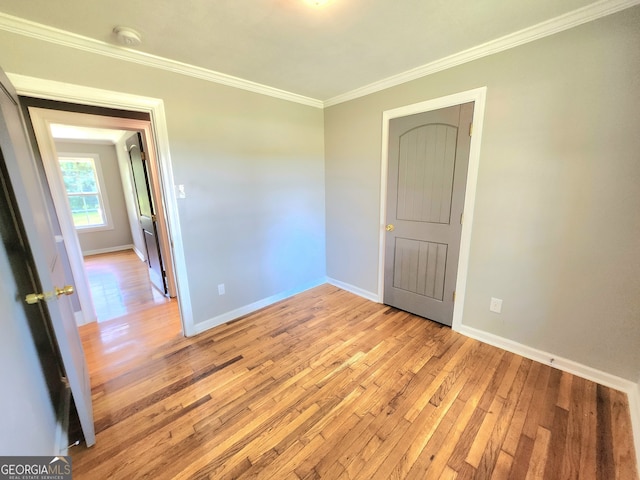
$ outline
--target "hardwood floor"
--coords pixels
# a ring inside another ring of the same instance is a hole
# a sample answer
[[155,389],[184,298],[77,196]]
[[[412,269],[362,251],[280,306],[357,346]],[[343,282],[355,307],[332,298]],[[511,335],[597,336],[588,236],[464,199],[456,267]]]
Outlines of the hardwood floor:
[[88,256],[84,258],[85,269],[87,273],[94,305],[99,323],[111,319],[142,310],[155,305],[167,303],[169,300],[156,289],[150,282],[146,264],[131,250],[122,251]]
[[622,393],[467,338],[437,324],[325,285],[189,339],[181,337],[174,317],[178,313],[174,302],[117,320],[80,327],[92,381],[97,443],[93,448],[72,448],[74,479],[192,479],[459,479],[637,479],[627,397]]

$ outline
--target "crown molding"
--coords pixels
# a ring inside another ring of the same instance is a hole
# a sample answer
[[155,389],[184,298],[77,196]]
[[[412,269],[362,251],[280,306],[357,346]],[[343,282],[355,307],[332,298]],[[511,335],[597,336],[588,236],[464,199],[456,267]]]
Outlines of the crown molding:
[[507,50],[606,16],[640,4],[640,0],[600,0],[600,1],[527,28],[401,73],[322,101],[229,75],[135,50],[117,46],[66,31],[23,19],[0,12],[0,29],[28,37],[80,50],[200,79],[318,108],[324,108],[355,99],[487,56]]
[[323,102],[319,100],[286,91],[218,72],[139,51],[114,45],[70,32],[23,19],[0,12],[0,29],[9,32],[67,47],[73,48],[83,51],[176,73],[207,81],[310,106],[317,108],[323,108]]
[[428,75],[531,42],[623,10],[639,4],[640,0],[600,0],[600,1],[535,25],[438,60],[353,90],[324,101],[324,107],[328,107],[384,90]]

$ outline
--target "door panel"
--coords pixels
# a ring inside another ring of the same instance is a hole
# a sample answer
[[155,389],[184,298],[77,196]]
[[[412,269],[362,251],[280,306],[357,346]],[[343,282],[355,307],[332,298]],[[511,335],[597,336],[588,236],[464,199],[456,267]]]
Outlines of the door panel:
[[[8,177],[13,189],[25,233],[25,240],[33,257],[35,283],[39,288],[40,292],[26,291],[19,292],[22,298],[31,293],[54,292],[56,287],[62,287],[68,283],[55,241],[52,221],[43,188],[44,181],[36,168],[33,154],[27,141],[25,132],[19,112],[17,96],[4,73],[0,71],[0,103],[2,111],[0,118],[0,145]],[[58,349],[64,370],[74,401],[87,445],[95,444],[95,439],[90,384],[85,357],[72,308],[68,297],[52,295],[46,300],[32,305],[25,305],[25,309],[35,316],[39,311],[49,319],[54,342]]]
[[431,124],[418,127],[401,135],[399,151],[397,219],[437,223],[449,223],[450,219],[457,134],[457,128],[448,125]]
[[386,241],[385,256],[384,303],[425,317],[450,326],[453,318],[453,307],[461,229],[460,221],[464,200],[470,142],[469,129],[473,114],[473,103],[469,103],[391,120],[389,126],[389,164],[387,184],[387,223],[389,227]]
[[168,293],[166,281],[166,275],[160,248],[155,211],[148,168],[144,151],[141,134],[137,133],[126,142],[129,153],[132,171],[132,175],[138,208],[138,213],[146,248],[146,259],[149,270],[149,276],[153,285],[166,295]]
[[442,301],[444,293],[444,282],[446,269],[447,245],[443,244],[400,238],[396,238],[393,287]]

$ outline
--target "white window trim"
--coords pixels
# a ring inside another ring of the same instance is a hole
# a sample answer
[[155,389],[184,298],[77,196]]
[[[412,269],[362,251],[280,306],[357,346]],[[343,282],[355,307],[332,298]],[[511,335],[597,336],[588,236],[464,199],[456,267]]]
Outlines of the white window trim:
[[68,196],[63,180],[62,171],[59,162],[62,159],[78,159],[89,158],[93,160],[98,184],[99,195],[102,202],[103,214],[105,221],[105,225],[95,226],[73,226],[79,234],[110,230],[114,229],[110,208],[107,188],[102,171],[102,167],[99,155],[95,153],[62,152],[58,152],[57,159],[58,173],[63,186],[68,209],[71,213],[71,208]]

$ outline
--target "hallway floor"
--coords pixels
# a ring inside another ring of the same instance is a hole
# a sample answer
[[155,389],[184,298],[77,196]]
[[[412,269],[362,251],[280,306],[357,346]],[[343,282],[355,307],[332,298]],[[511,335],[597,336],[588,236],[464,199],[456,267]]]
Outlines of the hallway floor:
[[91,292],[98,320],[101,322],[146,309],[156,305],[168,303],[170,300],[154,287],[149,280],[146,264],[131,250],[88,256],[84,258],[85,267],[91,288]]

